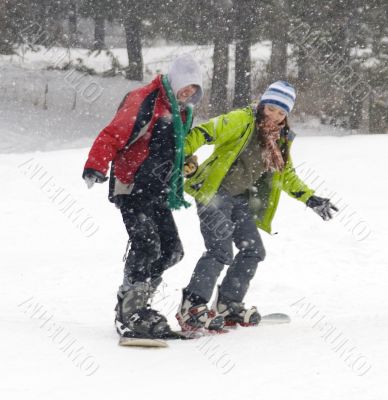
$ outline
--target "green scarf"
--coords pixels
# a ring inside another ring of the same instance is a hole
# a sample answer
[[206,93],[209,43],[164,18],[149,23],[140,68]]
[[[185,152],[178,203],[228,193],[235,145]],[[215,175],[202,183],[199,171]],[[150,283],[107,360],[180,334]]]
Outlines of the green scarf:
[[180,108],[166,75],[162,76],[162,82],[172,109],[172,115],[173,131],[175,143],[175,157],[174,164],[169,183],[168,202],[168,207],[171,209],[178,209],[183,206],[187,208],[191,205],[184,200],[183,189],[183,172],[185,155],[184,157],[184,144],[185,138],[191,127],[193,116],[193,111],[191,106],[186,108],[187,117],[185,123],[182,122]]

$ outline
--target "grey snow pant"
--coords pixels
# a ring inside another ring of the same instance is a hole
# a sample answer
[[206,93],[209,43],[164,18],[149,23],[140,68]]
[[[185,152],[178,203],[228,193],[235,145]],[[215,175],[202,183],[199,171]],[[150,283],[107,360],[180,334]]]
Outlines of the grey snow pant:
[[[248,205],[248,200],[245,195],[233,196],[221,188],[207,206],[197,203],[197,210],[200,220],[200,226],[207,251],[202,256],[199,260],[192,275],[190,282],[186,289],[187,293],[193,294],[202,297],[207,303],[210,299],[218,278],[224,266],[229,265],[226,275],[220,286],[220,292],[225,298],[241,303],[247,291],[251,280],[254,276],[259,262],[265,259],[265,250],[259,233]],[[239,251],[233,259],[233,241]]]

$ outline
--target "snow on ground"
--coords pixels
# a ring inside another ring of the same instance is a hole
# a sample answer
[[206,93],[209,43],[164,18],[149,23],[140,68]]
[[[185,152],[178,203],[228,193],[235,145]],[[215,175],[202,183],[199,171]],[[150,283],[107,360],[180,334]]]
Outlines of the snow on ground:
[[[267,400],[334,399],[373,400],[386,398],[388,309],[388,300],[386,295],[388,243],[386,199],[388,193],[385,161],[388,139],[386,135],[351,135],[345,131],[335,131],[311,121],[294,126],[299,135],[293,146],[293,158],[299,175],[323,196],[331,196],[342,211],[333,221],[325,222],[299,202],[283,195],[274,225],[274,235],[262,234],[268,257],[259,267],[246,299],[247,305],[256,304],[262,313],[287,312],[292,318],[292,324],[236,330],[225,335],[190,341],[172,342],[168,349],[119,348],[113,326],[115,294],[122,277],[122,257],[126,244],[126,234],[119,211],[107,201],[107,183],[88,190],[81,178],[82,169],[90,146],[96,134],[109,121],[123,94],[136,85],[116,78],[109,80],[96,77],[105,90],[97,100],[89,103],[80,97],[75,110],[71,111],[72,97],[60,72],[25,69],[4,63],[1,70],[0,125],[0,177],[2,184],[0,238],[1,246],[0,327],[0,396],[5,399],[70,399],[128,397],[136,398],[230,400],[263,398]],[[171,324],[177,327],[174,317],[183,287],[187,284],[195,264],[204,249],[195,207],[174,213],[186,253],[182,262],[168,271],[153,304],[167,315]],[[49,78],[55,82],[49,91],[48,110],[42,108],[42,98],[34,99]],[[202,160],[212,149],[206,147],[199,152]],[[12,92],[12,81],[18,89]]]
[[142,83],[136,82],[130,82],[120,76],[113,78],[104,78],[97,76],[88,76],[73,70],[65,72],[61,71],[33,70],[24,67],[3,63],[0,69],[0,125],[2,129],[1,135],[0,152],[36,150],[45,150],[72,147],[82,145],[84,138],[102,129],[112,118],[124,95]]
[[[333,221],[325,222],[298,202],[283,196],[274,227],[277,235],[262,234],[268,254],[258,271],[246,300],[248,304],[257,304],[262,313],[281,311],[291,314],[292,324],[241,329],[225,335],[188,342],[172,342],[169,349],[148,350],[119,347],[113,325],[115,293],[121,279],[126,236],[119,213],[106,199],[107,185],[100,185],[88,191],[80,175],[89,148],[2,155],[0,159],[0,178],[3,183],[1,201],[2,217],[0,236],[2,250],[0,300],[1,308],[0,375],[0,392],[5,399],[76,399],[121,396],[168,399],[220,399],[302,399],[382,399],[387,397],[386,376],[387,332],[388,326],[386,285],[388,274],[386,266],[387,252],[386,176],[384,160],[388,137],[367,135],[347,137],[300,137],[293,148],[295,162],[309,181],[308,171],[315,171],[317,184],[321,183],[321,194],[332,190],[349,210]],[[196,261],[204,249],[195,210],[191,207],[175,214],[186,252],[184,260],[165,274],[165,281],[155,301],[175,327],[174,315],[180,298],[180,290],[187,283]]]

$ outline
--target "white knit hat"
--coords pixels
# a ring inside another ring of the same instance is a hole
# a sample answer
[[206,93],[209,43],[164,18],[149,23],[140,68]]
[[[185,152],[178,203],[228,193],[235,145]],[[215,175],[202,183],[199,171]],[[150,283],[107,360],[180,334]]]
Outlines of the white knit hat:
[[295,90],[292,85],[285,81],[278,81],[271,84],[266,90],[262,96],[260,100],[260,104],[270,104],[284,111],[288,114],[292,111],[295,102],[296,96]]
[[198,62],[189,54],[183,54],[178,57],[174,60],[170,66],[167,76],[172,89],[176,98],[179,90],[187,86],[192,85],[196,85],[199,87],[197,91],[189,100],[189,102],[195,105],[202,99],[203,95],[203,91],[202,74]]

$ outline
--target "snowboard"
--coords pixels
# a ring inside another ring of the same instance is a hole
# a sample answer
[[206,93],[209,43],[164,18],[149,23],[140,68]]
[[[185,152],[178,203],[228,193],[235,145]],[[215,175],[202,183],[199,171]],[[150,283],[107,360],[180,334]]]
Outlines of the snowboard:
[[119,341],[119,346],[125,346],[146,347],[168,347],[168,345],[167,341],[160,339],[137,338],[133,338],[121,337]]
[[119,340],[119,345],[121,346],[125,346],[144,347],[161,348],[168,347],[168,343],[164,340],[160,339],[140,338],[135,338],[121,337]]
[[[194,331],[173,331],[170,337],[165,339],[151,338],[120,337],[119,344],[121,346],[125,346],[157,348],[165,348],[169,346],[168,342],[171,340],[188,340],[202,338],[200,337],[215,335],[228,332],[228,329],[224,329],[220,332],[216,332]],[[262,316],[260,322],[257,326],[264,325],[274,325],[290,323],[291,319],[289,315],[282,313],[271,313]]]
[[203,336],[196,332],[172,331],[170,336],[166,338],[160,339],[162,338],[145,338],[127,337],[121,336],[119,340],[119,345],[122,346],[147,347],[168,347],[168,342],[172,340],[187,340],[196,339]]
[[272,325],[290,323],[291,319],[289,315],[282,313],[270,313],[272,314],[267,314],[262,316],[260,321],[259,326],[262,324],[268,325]]
[[263,325],[275,325],[289,323],[291,322],[291,318],[287,314],[281,313],[272,313],[268,314],[262,315],[259,324],[255,325],[256,324],[242,323],[230,323],[225,326],[226,329],[236,329],[239,327],[259,327]]

